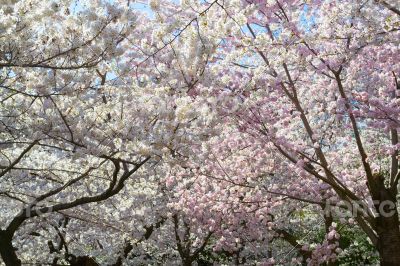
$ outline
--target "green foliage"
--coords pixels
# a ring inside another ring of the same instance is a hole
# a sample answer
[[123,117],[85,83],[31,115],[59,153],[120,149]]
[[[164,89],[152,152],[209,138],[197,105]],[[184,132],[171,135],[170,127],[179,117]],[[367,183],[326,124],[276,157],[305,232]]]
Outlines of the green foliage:
[[379,256],[374,247],[370,242],[367,236],[358,228],[352,228],[344,226],[340,230],[340,235],[341,235],[339,243],[340,247],[343,251],[339,256],[338,265],[346,265],[350,266],[355,265],[379,265]]

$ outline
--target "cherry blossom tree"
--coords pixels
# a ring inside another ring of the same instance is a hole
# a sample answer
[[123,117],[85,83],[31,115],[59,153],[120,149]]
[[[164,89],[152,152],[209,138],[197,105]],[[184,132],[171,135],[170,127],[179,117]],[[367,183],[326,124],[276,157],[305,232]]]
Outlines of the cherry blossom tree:
[[[214,106],[226,128],[233,127],[242,132],[241,138],[249,138],[251,143],[247,145],[260,152],[255,154],[248,152],[249,159],[256,161],[260,155],[265,161],[249,169],[237,163],[242,161],[235,156],[234,162],[225,161],[215,164],[219,157],[208,155],[200,159],[196,170],[207,166],[218,173],[186,173],[185,178],[201,175],[195,180],[201,187],[194,189],[201,194],[211,195],[218,182],[208,189],[205,185],[212,178],[223,179],[223,194],[230,196],[228,182],[240,191],[251,184],[253,172],[260,171],[259,186],[266,194],[314,205],[319,209],[326,228],[326,242],[308,254],[310,264],[318,264],[336,259],[335,244],[334,240],[340,236],[335,232],[334,220],[328,207],[349,210],[353,216],[347,223],[351,224],[355,221],[378,251],[383,265],[397,265],[399,260],[397,256],[400,238],[397,202],[399,176],[397,147],[399,70],[398,58],[399,9],[395,4],[383,1],[233,1],[226,2],[216,1],[204,3],[186,1],[175,9],[191,10],[200,15],[191,20],[193,27],[197,29],[196,38],[203,43],[218,43],[209,65],[213,79],[210,83],[202,83],[190,88],[193,95],[205,95],[219,103]],[[184,179],[175,177],[169,181],[181,187],[183,204],[188,206],[188,213],[205,202],[193,202],[192,195],[182,183]],[[227,208],[240,213],[239,207],[228,207],[242,196],[239,193],[225,201]],[[271,155],[275,163],[267,176],[262,167]],[[219,195],[212,198],[205,198],[206,209],[220,201],[223,196]],[[242,146],[233,146],[228,148],[235,151]],[[160,4],[155,4],[154,8],[161,12]],[[203,153],[213,152],[214,148],[208,148]],[[260,197],[271,203],[266,195]],[[296,247],[301,243],[292,240]],[[230,232],[238,230],[237,224]],[[262,154],[266,149],[270,155]],[[244,178],[250,181],[236,181]],[[208,179],[200,180],[209,174]],[[256,223],[263,228],[262,222]]]
[[[64,260],[72,265],[94,262],[94,257],[106,257],[102,263],[122,263],[132,248],[131,239],[135,236],[138,241],[149,238],[153,230],[161,226],[162,195],[156,179],[162,169],[155,170],[164,153],[171,151],[177,152],[207,135],[209,119],[200,121],[193,128],[186,116],[189,103],[172,89],[156,81],[157,77],[145,64],[154,47],[132,48],[141,45],[140,40],[146,24],[147,17],[138,13],[125,1],[3,1],[1,9],[2,14],[1,33],[1,162],[0,167],[2,216],[1,214],[0,249],[1,258],[6,265],[18,265],[30,260],[40,263],[57,263]],[[134,59],[144,62],[140,71],[132,67]],[[196,110],[202,110],[200,102],[190,107]],[[121,235],[129,239],[126,244]]]
[[[326,210],[328,206],[350,210],[357,224],[369,238],[379,253],[382,265],[396,265],[400,260],[397,256],[400,238],[397,202],[399,176],[397,147],[399,70],[398,55],[399,10],[394,4],[380,1],[310,1],[248,1],[223,3],[216,0],[212,9],[199,19],[200,30],[204,35],[222,39],[220,46],[216,50],[215,64],[209,67],[221,76],[213,82],[214,93],[231,100],[220,106],[220,114],[227,127],[233,123],[245,138],[253,138],[253,149],[267,150],[286,164],[282,170],[282,163],[275,169],[270,170],[270,177],[263,175],[261,185],[269,194],[315,205],[319,207],[327,228],[327,245],[315,250],[309,263],[318,264],[335,259],[335,254],[328,255],[319,249],[333,249],[328,242],[337,238],[332,217]],[[219,173],[224,179],[252,177],[252,171],[235,176],[229,173]],[[229,164],[220,168],[239,170],[244,169],[242,165]],[[257,155],[250,153],[249,158],[254,161]],[[257,163],[253,171],[263,170]]]

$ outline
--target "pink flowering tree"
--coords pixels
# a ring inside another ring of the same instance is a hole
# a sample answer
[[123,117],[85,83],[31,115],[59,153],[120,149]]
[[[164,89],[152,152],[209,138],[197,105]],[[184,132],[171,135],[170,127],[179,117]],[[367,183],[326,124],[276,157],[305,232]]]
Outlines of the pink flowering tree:
[[[400,260],[398,256],[400,236],[397,205],[399,173],[398,168],[398,144],[399,108],[398,104],[399,74],[398,54],[399,26],[399,8],[387,2],[377,1],[356,2],[352,1],[333,2],[329,1],[249,1],[222,3],[216,1],[210,11],[199,19],[200,33],[222,39],[220,45],[215,51],[214,63],[209,67],[221,76],[213,82],[214,93],[225,99],[225,103],[218,106],[222,121],[228,126],[234,124],[243,134],[243,138],[255,138],[254,145],[263,145],[286,165],[271,170],[271,176],[279,176],[281,182],[269,176],[263,176],[263,188],[272,195],[316,205],[320,208],[327,231],[327,249],[330,240],[336,239],[336,233],[328,230],[334,230],[332,214],[326,212],[328,207],[344,209],[352,212],[352,218],[368,237],[379,253],[382,265],[397,265]],[[322,245],[312,256],[310,263],[318,264],[330,260]],[[241,165],[227,165],[226,169],[245,170]],[[234,178],[252,177],[250,171]],[[262,171],[258,164],[254,171]]]
[[[383,265],[395,265],[399,263],[398,250],[400,238],[397,204],[399,174],[398,167],[398,113],[399,66],[398,62],[399,8],[394,4],[384,1],[339,1],[240,1],[199,3],[195,1],[185,1],[175,9],[190,10],[194,13],[191,23],[181,29],[197,28],[192,39],[197,39],[198,43],[218,45],[210,57],[210,63],[204,72],[212,78],[189,88],[194,98],[198,95],[207,95],[213,110],[217,112],[224,126],[235,128],[242,133],[242,138],[251,138],[250,148],[268,150],[269,156],[259,154],[265,158],[272,157],[276,164],[267,175],[263,174],[258,181],[264,193],[261,197],[272,203],[268,197],[286,198],[313,205],[320,210],[322,220],[326,228],[326,241],[312,252],[309,264],[318,264],[335,260],[334,243],[339,236],[335,231],[334,220],[330,208],[350,211],[352,215],[349,224],[357,223],[379,253]],[[220,168],[216,176],[229,183],[230,178],[252,179],[252,171],[237,162],[217,165],[211,155],[208,161],[200,161],[204,167]],[[204,197],[204,202],[194,201],[181,183],[182,199],[190,211],[199,210],[194,206],[205,204],[221,200],[222,194],[230,195],[227,183],[223,183],[224,191],[215,195],[213,189],[202,186],[195,189],[209,196],[214,195],[213,201]],[[231,180],[238,191],[245,189],[247,182]],[[239,193],[224,202],[232,204],[241,197]],[[163,5],[155,1],[153,7],[161,14]],[[262,166],[256,164],[252,170],[264,172]],[[223,169],[243,172],[239,174],[225,173]],[[257,156],[248,152],[249,159],[256,160]],[[184,175],[188,178],[199,173],[191,173]],[[239,211],[238,205],[231,210]],[[205,153],[213,151],[208,148]]]

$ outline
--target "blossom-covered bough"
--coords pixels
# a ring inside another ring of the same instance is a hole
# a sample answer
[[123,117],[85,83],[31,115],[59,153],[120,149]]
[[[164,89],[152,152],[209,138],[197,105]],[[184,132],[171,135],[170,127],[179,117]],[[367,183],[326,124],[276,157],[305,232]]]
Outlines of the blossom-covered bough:
[[[400,71],[399,56],[400,6],[394,1],[322,1],[280,0],[150,1],[146,4],[130,1],[21,1],[1,1],[0,46],[0,226],[0,255],[5,265],[19,265],[24,263],[86,265],[198,264],[313,265],[341,263],[348,258],[352,245],[342,245],[347,229],[360,230],[368,246],[378,253],[382,265],[399,265],[400,241],[398,206],[398,184],[400,179],[398,149]],[[374,263],[374,257],[364,256],[361,264]]]

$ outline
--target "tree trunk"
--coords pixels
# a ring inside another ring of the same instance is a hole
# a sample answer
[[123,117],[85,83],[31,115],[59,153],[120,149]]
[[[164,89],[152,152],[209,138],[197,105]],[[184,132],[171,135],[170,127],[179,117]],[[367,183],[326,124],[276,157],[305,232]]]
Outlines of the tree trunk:
[[18,258],[12,244],[12,238],[8,233],[7,231],[1,230],[0,231],[0,254],[3,261],[7,266],[20,266],[21,262]]
[[96,266],[98,265],[94,259],[88,256],[78,256],[80,257],[75,257],[73,260],[69,261],[70,265],[71,266]]
[[396,199],[397,189],[394,191],[384,186],[384,176],[380,174],[375,174],[369,185],[376,211],[378,215],[376,219],[376,231],[378,236],[378,240],[376,246],[380,256],[380,262],[382,266],[396,266],[400,265],[400,240],[399,217],[397,210],[397,201]]
[[188,258],[182,258],[182,265],[185,266],[192,266],[192,259]]
[[377,227],[378,241],[377,248],[380,256],[381,266],[396,266],[400,265],[400,235],[398,215],[397,210],[394,215],[390,217],[377,217]]

